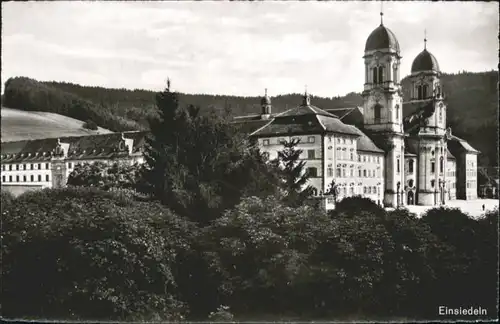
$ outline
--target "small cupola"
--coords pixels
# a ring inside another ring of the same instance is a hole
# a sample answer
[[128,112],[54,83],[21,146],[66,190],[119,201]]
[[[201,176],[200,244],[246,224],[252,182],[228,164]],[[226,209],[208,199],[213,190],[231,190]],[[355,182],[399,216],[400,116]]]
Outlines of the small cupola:
[[270,97],[269,97],[267,92],[267,88],[266,87],[264,97],[262,97],[261,102],[261,114],[263,118],[269,118],[271,114],[271,107],[272,109],[271,101]]

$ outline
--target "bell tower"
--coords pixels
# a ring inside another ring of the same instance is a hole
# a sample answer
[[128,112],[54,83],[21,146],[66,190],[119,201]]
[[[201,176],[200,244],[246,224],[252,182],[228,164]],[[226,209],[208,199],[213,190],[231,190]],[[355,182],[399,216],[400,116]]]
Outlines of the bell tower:
[[404,140],[402,106],[402,92],[400,80],[400,63],[401,57],[399,43],[394,33],[383,24],[383,12],[380,12],[380,24],[368,37],[363,58],[365,65],[365,77],[364,90],[362,94],[364,114],[364,128],[385,152],[385,182],[384,205],[395,207],[403,204],[405,200],[403,196],[404,180]]

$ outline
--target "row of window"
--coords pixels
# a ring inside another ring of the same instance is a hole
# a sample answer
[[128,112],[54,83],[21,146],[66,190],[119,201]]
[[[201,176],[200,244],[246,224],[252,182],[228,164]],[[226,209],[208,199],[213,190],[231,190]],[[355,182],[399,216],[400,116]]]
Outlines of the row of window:
[[[267,146],[271,145],[271,139],[263,139],[263,146]],[[307,139],[307,143],[315,143],[315,137],[313,136],[308,136]],[[286,139],[284,138],[279,138],[276,144],[282,144],[286,142]],[[292,140],[299,141],[299,143],[301,139],[298,137],[293,137]]]
[[[381,170],[358,169],[358,172],[357,177],[360,178],[364,177],[365,178],[370,178],[381,177]],[[353,167],[348,168],[346,167],[342,168],[340,167],[336,169],[336,177],[339,178],[355,177],[355,172]],[[333,177],[333,169],[328,167],[327,172],[327,176],[329,177]]]
[[[25,175],[21,176],[17,175],[15,177],[15,182],[21,182],[21,178],[22,180],[22,182],[28,182],[28,177]],[[7,177],[8,176],[3,175],[2,178],[2,182],[6,183],[7,182],[13,182],[14,176],[11,175]],[[35,176],[34,175],[30,175],[29,180],[30,178],[29,182],[36,182],[35,180]],[[43,182],[42,181],[42,175],[37,175],[36,180],[37,178],[37,182]],[[49,175],[45,175],[45,182],[48,182],[50,178]]]
[[471,170],[466,172],[467,173],[467,177],[476,177],[477,175],[477,171]]
[[45,169],[49,169],[50,165],[49,163],[31,163],[29,164],[7,164],[9,165],[3,164],[2,167],[2,171],[11,171],[15,168],[16,171],[23,170],[42,170],[42,168],[45,164]]

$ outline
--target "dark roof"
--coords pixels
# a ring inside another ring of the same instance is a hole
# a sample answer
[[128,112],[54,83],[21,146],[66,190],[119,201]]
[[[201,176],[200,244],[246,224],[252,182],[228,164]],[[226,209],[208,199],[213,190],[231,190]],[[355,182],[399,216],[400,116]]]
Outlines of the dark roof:
[[438,72],[440,71],[438,63],[436,58],[429,52],[425,49],[422,52],[417,55],[412,64],[411,71],[412,73],[416,72],[425,71],[434,71]]
[[271,121],[266,125],[255,132],[251,135],[258,136],[271,136],[283,134],[304,133],[323,133],[325,130],[318,119],[315,114],[309,114],[307,115],[289,116],[277,117]]
[[447,146],[447,159],[449,159],[456,160],[456,159],[453,155],[448,148]]
[[410,146],[407,138],[405,138],[404,141],[405,152],[405,156],[418,156],[417,152],[414,151],[411,145]]
[[[60,142],[69,144],[69,148],[67,153],[69,159],[108,159],[126,156],[129,153],[118,150],[118,146],[122,139],[122,133],[111,133],[107,134],[91,135],[83,136],[59,137]],[[8,142],[1,143],[1,155],[2,162],[27,161],[37,161],[50,160],[57,146],[58,138],[46,138],[42,139]],[[136,153],[140,151],[144,145],[145,138],[148,132],[123,132],[124,138],[133,139],[133,145],[132,152]]]
[[381,24],[381,25],[374,30],[369,36],[366,42],[365,48],[365,52],[367,51],[383,49],[392,49],[399,53],[400,49],[399,43],[396,37],[393,32],[386,27]]
[[358,107],[350,107],[346,108],[339,108],[327,109],[326,111],[333,114],[337,115],[341,120],[342,122],[346,124],[358,126],[358,125],[362,125],[364,121],[363,115],[362,108]]
[[403,127],[406,132],[418,131],[420,125],[428,118],[434,113],[435,108],[434,101],[429,99],[425,100],[416,100],[408,102],[403,103]]
[[259,119],[242,121],[234,121],[233,124],[238,130],[246,134],[251,134],[266,125],[271,122],[271,119],[264,120],[259,117]]
[[297,107],[288,110],[284,112],[277,115],[275,116],[278,117],[296,116],[312,114],[321,115],[329,117],[333,117],[337,118],[337,116],[333,114],[319,108],[315,106],[308,104],[304,105],[304,104]]
[[453,135],[452,135],[450,140],[449,141],[456,143],[461,149],[468,153],[480,153],[479,151],[475,149],[466,141]]
[[349,126],[345,124],[335,115],[310,104],[310,97],[306,94],[301,105],[274,116],[269,123],[252,134],[255,136],[271,136],[283,134],[298,133],[321,133],[328,132],[345,134],[357,136],[360,135]]

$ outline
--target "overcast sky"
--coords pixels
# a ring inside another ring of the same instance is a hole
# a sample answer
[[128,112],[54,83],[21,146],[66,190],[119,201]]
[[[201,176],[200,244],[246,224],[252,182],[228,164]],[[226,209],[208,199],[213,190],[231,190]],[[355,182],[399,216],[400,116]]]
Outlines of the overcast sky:
[[[25,76],[40,80],[53,80],[108,87],[159,90],[163,88],[167,77],[171,77],[174,90],[182,92],[242,95],[261,95],[267,87],[270,95],[303,92],[306,84],[311,94],[329,97],[362,90],[364,79],[363,51],[367,37],[380,23],[380,2],[213,2],[2,2],[2,84],[8,77]],[[394,32],[400,43],[402,59],[401,77],[409,73],[412,61],[423,48],[424,29],[427,29],[428,50],[436,56],[442,71],[447,72],[492,70],[498,68],[498,2],[421,2],[384,2],[384,25]]]

